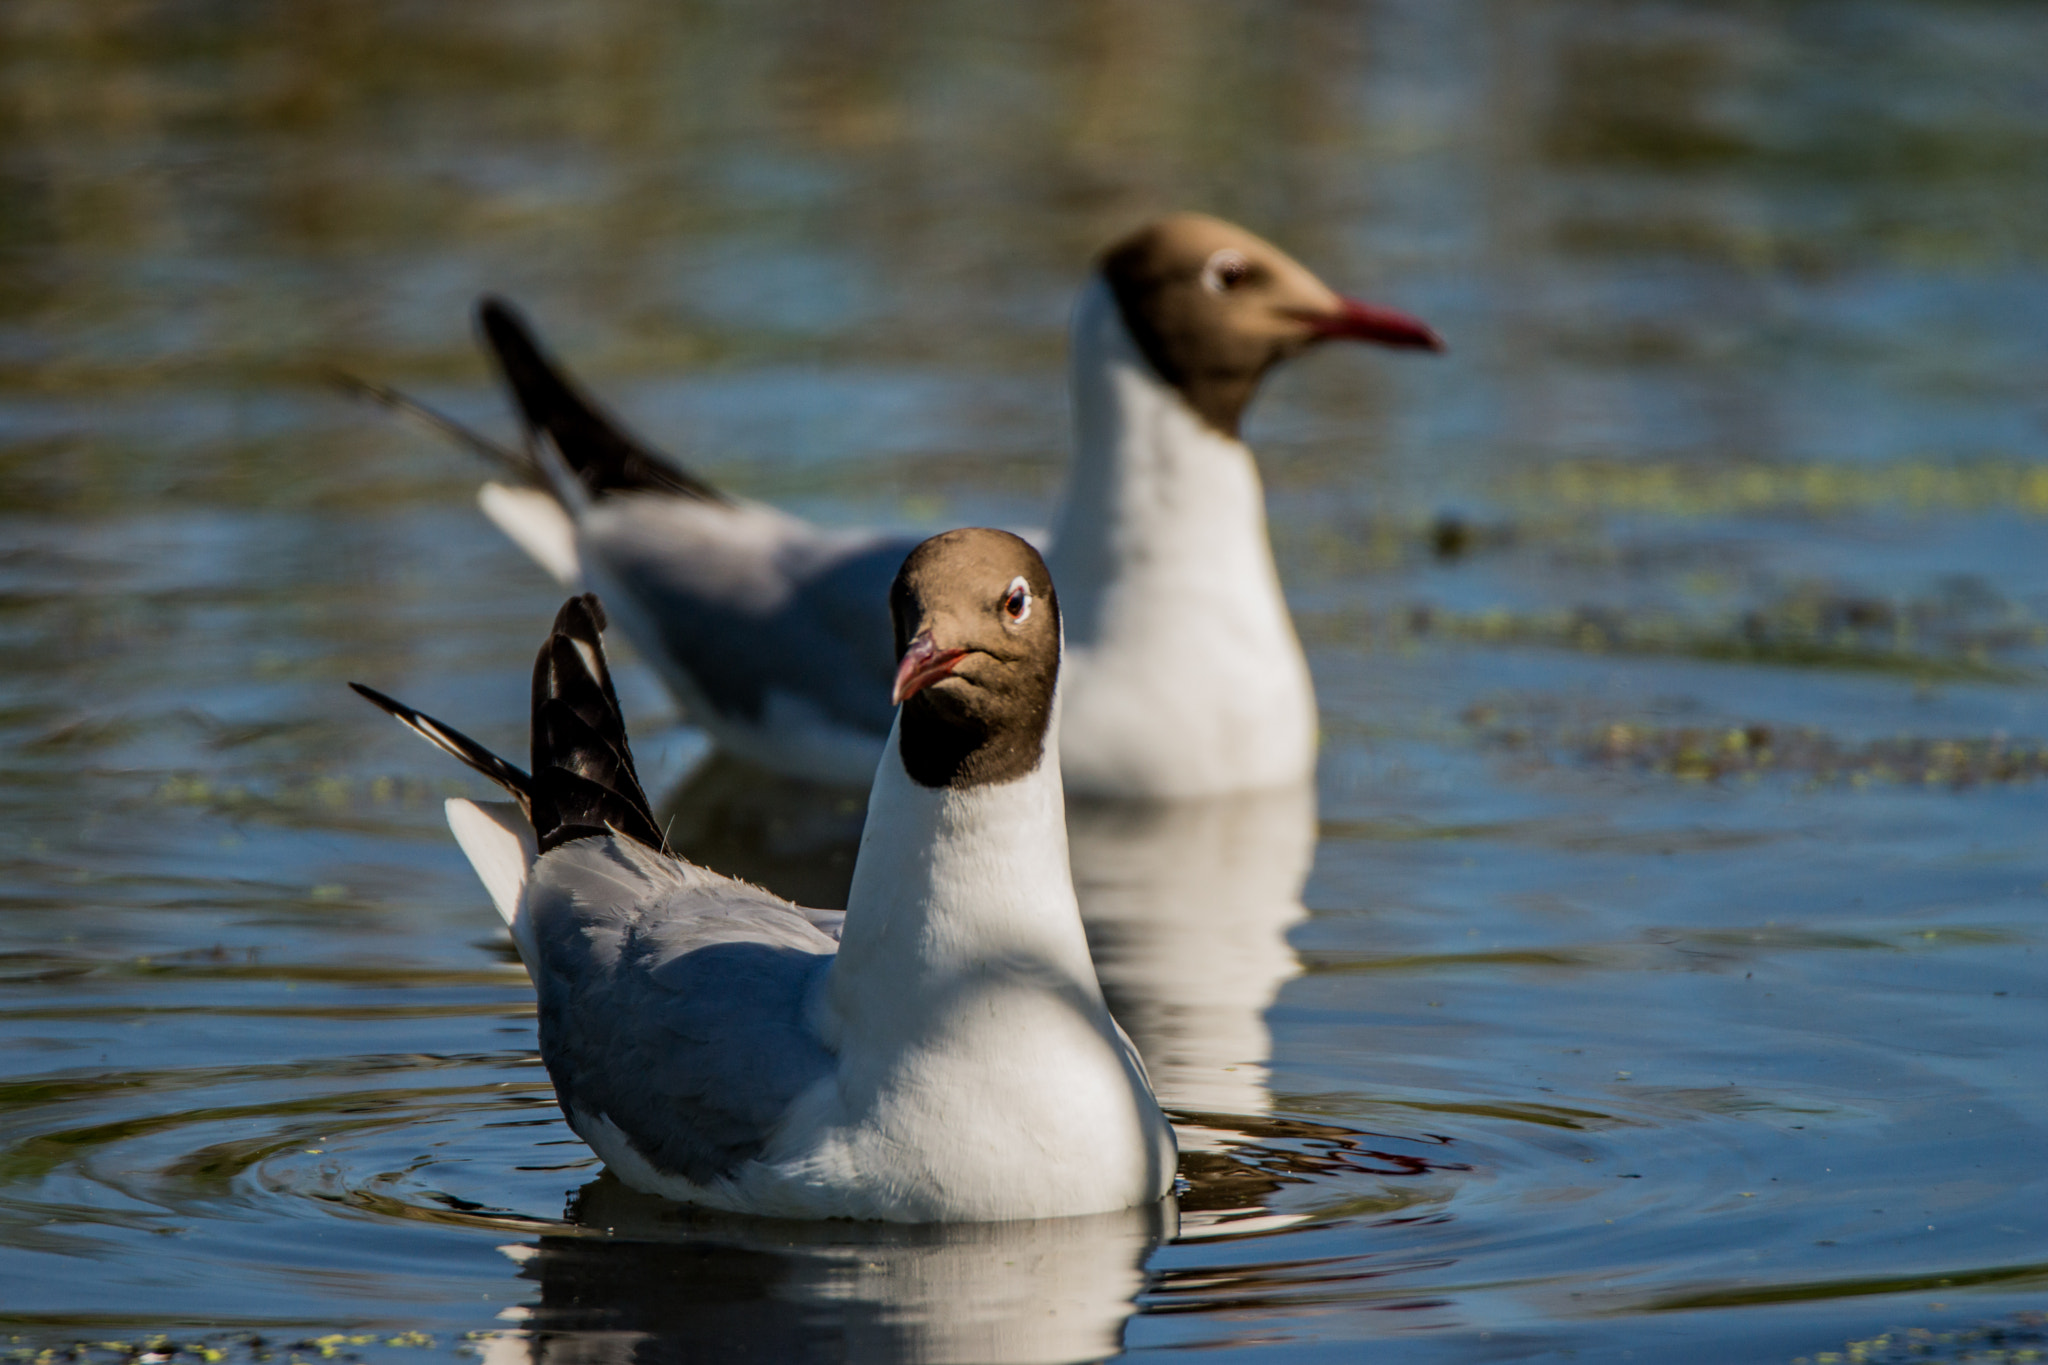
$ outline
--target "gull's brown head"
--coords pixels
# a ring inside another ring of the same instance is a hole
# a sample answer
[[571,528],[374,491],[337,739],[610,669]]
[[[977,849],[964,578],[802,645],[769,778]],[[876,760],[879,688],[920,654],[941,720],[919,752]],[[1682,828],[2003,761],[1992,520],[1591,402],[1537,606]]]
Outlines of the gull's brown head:
[[959,788],[1014,780],[1036,769],[1043,756],[1051,720],[1061,649],[1059,610],[1050,576],[1038,552],[1017,536],[998,530],[971,528],[946,532],[923,542],[908,555],[889,592],[898,667],[892,700],[900,705],[899,750],[906,772],[922,786]]
[[1238,434],[1242,413],[1268,368],[1324,339],[1351,339],[1406,349],[1444,350],[1443,340],[1423,322],[1395,310],[1351,299],[1335,292],[1287,254],[1247,230],[1206,215],[1181,213],[1153,222],[1110,247],[1099,264],[1127,330],[1156,373],[1177,389],[1208,424],[1231,437]]

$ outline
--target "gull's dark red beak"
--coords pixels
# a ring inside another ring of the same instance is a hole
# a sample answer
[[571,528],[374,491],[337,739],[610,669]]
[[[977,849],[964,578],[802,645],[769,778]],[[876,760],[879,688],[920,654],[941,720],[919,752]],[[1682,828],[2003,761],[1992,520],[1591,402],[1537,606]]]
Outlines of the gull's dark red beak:
[[928,631],[920,634],[913,639],[901,659],[892,690],[892,705],[900,705],[904,700],[950,674],[955,664],[970,651],[963,649],[939,650]]
[[1447,350],[1445,342],[1434,330],[1417,318],[1397,310],[1339,296],[1337,311],[1325,313],[1302,312],[1298,315],[1308,323],[1319,339],[1335,338],[1370,342],[1400,349],[1421,349],[1439,352]]

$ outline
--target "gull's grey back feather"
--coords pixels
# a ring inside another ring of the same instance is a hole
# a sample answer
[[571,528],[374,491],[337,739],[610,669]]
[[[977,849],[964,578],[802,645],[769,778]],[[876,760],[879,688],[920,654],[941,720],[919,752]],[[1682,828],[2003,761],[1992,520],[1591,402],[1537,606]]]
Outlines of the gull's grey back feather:
[[776,1122],[803,1089],[831,1072],[834,1059],[804,1021],[805,1003],[814,982],[836,955],[838,915],[800,909],[757,888],[669,859],[627,838],[580,838],[541,857],[531,872],[526,904],[535,943],[541,1053],[572,1126],[601,1116],[617,1126],[650,1161],[702,1185],[760,1153]]
[[631,596],[644,628],[659,635],[659,653],[686,671],[703,698],[726,717],[761,724],[775,692],[808,703],[824,717],[844,727],[885,738],[893,719],[889,688],[896,664],[887,609],[888,587],[917,537],[832,533],[767,508],[693,504],[674,499],[616,498],[593,506],[579,526],[585,552],[603,572],[610,597]]

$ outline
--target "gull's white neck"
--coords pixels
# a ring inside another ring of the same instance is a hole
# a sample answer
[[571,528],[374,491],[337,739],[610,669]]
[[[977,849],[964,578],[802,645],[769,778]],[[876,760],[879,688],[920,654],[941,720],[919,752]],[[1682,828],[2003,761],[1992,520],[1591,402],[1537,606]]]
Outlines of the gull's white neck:
[[1069,653],[1068,713],[1062,751],[1073,790],[1120,796],[1190,796],[1284,785],[1304,779],[1313,768],[1315,729],[1313,692],[1272,559],[1260,478],[1248,447],[1204,423],[1179,392],[1159,378],[1132,340],[1108,284],[1097,275],[1083,292],[1073,322],[1071,387],[1076,429],[1074,459],[1047,559],[1060,595]]
[[921,787],[907,775],[898,753],[899,733],[893,728],[875,778],[851,888],[842,942],[830,985],[831,1004],[849,1039],[907,1038],[943,1015],[964,982],[1019,974],[1052,982],[1100,1005],[1100,993],[1082,929],[1069,864],[1059,759],[1051,744],[1038,769],[1014,781],[958,789]]
[[813,1023],[838,1062],[834,1076],[796,1105],[769,1153],[793,1179],[794,1209],[816,1216],[810,1188],[843,1190],[823,1211],[912,1221],[1008,1219],[1126,1207],[1159,1198],[1173,1182],[1174,1139],[1144,1077],[1142,1064],[1107,1012],[1091,962],[1069,872],[1059,760],[1050,745],[1039,769],[1016,781],[957,790],[923,788],[905,774],[893,729],[871,795],[839,952],[813,1002]]

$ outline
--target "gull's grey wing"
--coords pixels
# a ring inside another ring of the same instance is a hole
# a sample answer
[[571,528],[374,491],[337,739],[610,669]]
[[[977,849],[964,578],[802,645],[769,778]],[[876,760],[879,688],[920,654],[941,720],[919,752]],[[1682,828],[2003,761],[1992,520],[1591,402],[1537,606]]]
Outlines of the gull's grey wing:
[[627,839],[611,836],[575,840],[540,858],[531,871],[525,913],[532,918],[541,1053],[572,1126],[600,1115],[614,1123],[655,1166],[704,1184],[760,1152],[777,1120],[801,1091],[831,1070],[834,1058],[804,1022],[804,1001],[837,950],[836,915],[822,928],[812,915],[759,889],[668,858]]
[[578,521],[579,543],[618,609],[620,595],[631,597],[641,631],[658,637],[641,643],[687,674],[705,700],[726,716],[755,726],[765,721],[774,693],[811,705],[825,720],[883,738],[893,718],[889,687],[896,667],[886,593],[916,536],[832,533],[759,504],[721,505],[667,498],[614,496],[587,508]]

